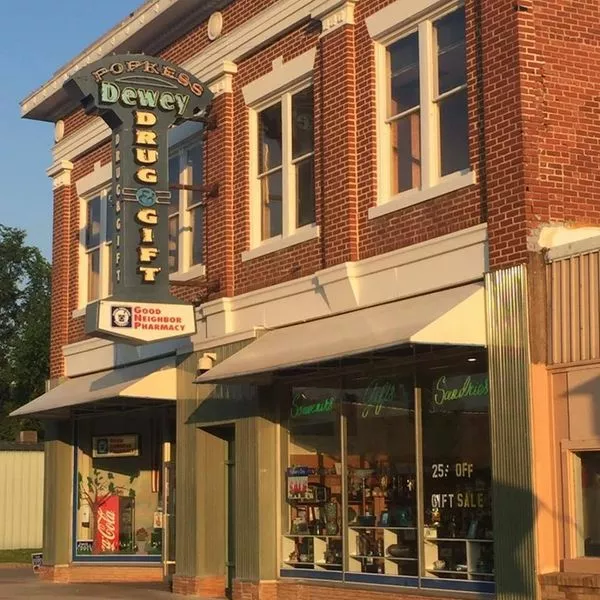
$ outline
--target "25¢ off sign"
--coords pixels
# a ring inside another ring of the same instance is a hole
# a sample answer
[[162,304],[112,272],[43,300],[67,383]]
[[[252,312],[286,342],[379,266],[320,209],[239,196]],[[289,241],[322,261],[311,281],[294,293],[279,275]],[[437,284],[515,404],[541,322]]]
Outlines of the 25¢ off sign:
[[196,323],[193,305],[188,305],[110,301],[99,301],[98,306],[98,330],[113,336],[122,337],[129,340],[134,339],[140,342],[153,342],[176,337],[190,336],[196,333]]

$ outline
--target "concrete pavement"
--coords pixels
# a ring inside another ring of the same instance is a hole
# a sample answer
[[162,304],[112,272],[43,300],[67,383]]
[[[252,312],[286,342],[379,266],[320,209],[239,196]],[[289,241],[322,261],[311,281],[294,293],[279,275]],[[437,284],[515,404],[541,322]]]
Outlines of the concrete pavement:
[[115,584],[111,583],[103,584],[56,584],[42,581],[33,573],[31,568],[11,567],[7,568],[0,568],[0,600],[24,599],[39,600],[81,599],[92,600],[169,600],[183,599],[185,596],[171,594],[165,585],[151,583],[133,584]]

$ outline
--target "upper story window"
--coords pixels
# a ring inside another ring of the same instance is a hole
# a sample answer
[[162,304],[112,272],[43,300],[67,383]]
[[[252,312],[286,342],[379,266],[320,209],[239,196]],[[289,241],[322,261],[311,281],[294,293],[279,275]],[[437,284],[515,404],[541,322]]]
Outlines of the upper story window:
[[265,240],[279,235],[289,235],[302,226],[313,223],[315,218],[313,106],[313,87],[308,87],[296,93],[285,93],[278,102],[258,112],[257,117],[258,124],[257,157],[258,170],[257,177],[260,190],[261,222],[261,239]]
[[85,224],[84,228],[85,268],[87,278],[86,301],[92,302],[110,295],[112,286],[111,267],[111,251],[112,233],[114,224],[113,213],[109,208],[109,193],[105,190],[90,198],[85,200]]
[[[204,262],[204,230],[203,195],[200,191],[171,189],[171,201],[169,209],[169,268],[171,273],[180,272],[184,273]],[[175,184],[196,186],[203,185],[203,147],[199,141],[195,140],[172,150],[169,162],[169,169],[170,187]]]
[[[397,1],[368,19],[369,31],[376,41],[378,89],[379,198],[380,204],[392,203],[391,209],[401,208],[454,190],[474,182],[474,176],[470,170],[468,128],[464,7],[454,4],[442,8],[417,22],[408,18],[397,24],[395,29],[388,23],[395,13],[406,17],[407,7],[400,8]],[[380,206],[370,212],[370,216],[378,216],[388,211]]]
[[314,94],[312,79],[316,48],[314,48],[286,62],[281,57],[273,62],[273,70],[245,86],[242,90],[249,113],[250,249],[242,253],[242,262],[318,237],[320,229],[316,225],[314,155]]

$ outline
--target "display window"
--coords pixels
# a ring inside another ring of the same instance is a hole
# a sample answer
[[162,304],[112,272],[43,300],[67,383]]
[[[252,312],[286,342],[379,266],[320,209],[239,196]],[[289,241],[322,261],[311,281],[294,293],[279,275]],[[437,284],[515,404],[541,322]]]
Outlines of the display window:
[[366,370],[308,387],[291,387],[291,399],[284,417],[284,437],[282,446],[286,463],[284,478],[281,560],[281,575],[471,591],[493,591],[494,571],[491,492],[491,462],[489,416],[489,386],[484,354],[479,359],[461,360],[442,366],[381,370],[376,373]]
[[109,417],[100,417],[75,423],[77,436],[74,529],[74,559],[81,560],[92,557],[103,557],[112,559],[161,560],[163,536],[162,479],[162,448],[161,425],[157,419],[137,417],[133,425],[124,419]]

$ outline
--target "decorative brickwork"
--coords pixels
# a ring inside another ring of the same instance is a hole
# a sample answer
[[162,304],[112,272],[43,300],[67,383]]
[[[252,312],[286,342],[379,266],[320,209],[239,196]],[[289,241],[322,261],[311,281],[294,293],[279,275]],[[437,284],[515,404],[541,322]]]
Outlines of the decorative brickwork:
[[40,571],[40,577],[44,580],[56,583],[94,583],[147,582],[163,582],[163,566],[155,566],[113,565],[109,566],[97,565],[65,565],[63,566],[43,566]]
[[542,600],[597,600],[600,596],[600,575],[569,573],[552,573],[539,576]]
[[225,594],[225,577],[219,576],[195,577],[179,575],[175,574],[173,578],[172,592],[176,594],[205,597],[208,598],[222,598]]
[[[351,592],[344,585],[329,585],[315,582],[305,583],[294,580],[289,580],[255,582],[236,580],[234,584],[233,600],[346,600],[350,597],[354,600],[432,600],[432,597],[412,589],[410,593],[399,591],[391,591],[389,587],[384,591],[379,591],[372,588],[362,588],[358,586],[352,586]],[[435,599],[439,600],[445,596],[436,594]]]

